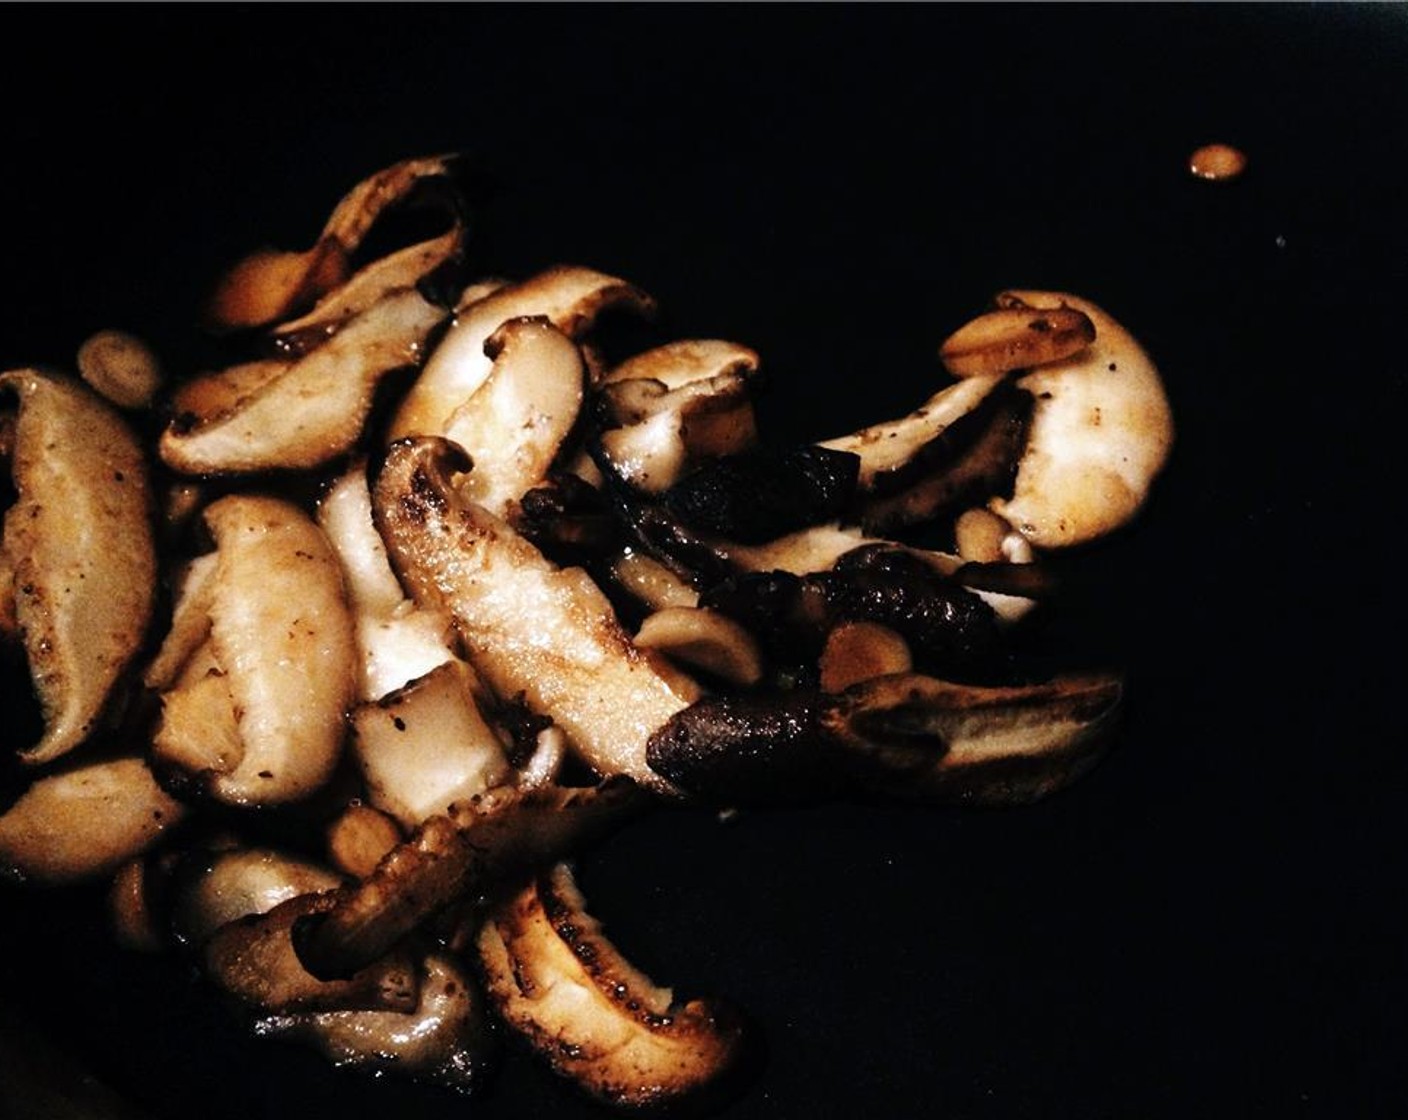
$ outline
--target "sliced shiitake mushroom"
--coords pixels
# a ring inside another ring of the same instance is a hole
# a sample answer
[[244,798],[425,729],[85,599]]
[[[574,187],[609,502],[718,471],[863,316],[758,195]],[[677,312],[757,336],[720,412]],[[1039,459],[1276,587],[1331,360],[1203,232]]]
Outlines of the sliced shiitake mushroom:
[[529,789],[504,786],[451,808],[449,813],[431,818],[385,858],[370,877],[333,895],[331,904],[301,923],[294,938],[301,961],[316,975],[330,978],[350,975],[374,961],[448,905],[493,896],[518,877],[566,856],[640,812],[648,801],[637,786],[625,779],[610,779],[598,786],[577,788],[546,786]]
[[447,314],[412,288],[388,294],[346,324],[326,342],[302,357],[245,364],[219,371],[182,386],[174,396],[174,416],[158,441],[162,461],[176,470],[195,475],[238,474],[273,470],[306,469],[328,464],[355,448],[370,414],[377,385],[391,373],[420,364],[427,336]]
[[[357,184],[334,208],[313,248],[303,252],[262,250],[243,259],[222,278],[209,302],[206,321],[215,330],[232,330],[263,326],[290,318],[327,293],[348,283],[350,259],[382,213],[407,199],[426,182],[446,179],[452,172],[452,158],[446,155],[399,161]],[[452,233],[407,251],[426,272],[457,252],[463,237],[458,213],[454,212]],[[399,268],[409,267],[410,262],[401,260]]]
[[477,944],[490,998],[500,1015],[527,1038],[542,1060],[598,1101],[626,1109],[666,1106],[719,1087],[740,1061],[746,1037],[740,1017],[726,1005],[713,1000],[678,1000],[630,963],[604,935],[600,922],[590,915],[569,866],[559,863],[493,912],[481,931]]
[[142,647],[153,615],[157,568],[147,464],[134,434],[112,407],[75,379],[37,369],[0,371],[0,396],[12,395],[19,402],[11,433],[10,467],[17,498],[5,514],[0,578],[12,591],[2,595],[23,643],[45,726],[41,741],[20,751],[21,760],[35,765],[56,759],[88,738],[97,728],[122,677]]
[[1131,333],[1100,307],[1079,297],[1059,292],[1012,291],[998,296],[999,307],[1043,310],[1073,308],[1085,314],[1096,327],[1095,342],[1072,357],[1028,372],[1018,383],[1036,402],[1029,434],[1010,496],[996,496],[989,505],[1041,549],[1082,544],[1119,528],[1137,513],[1170,454],[1174,433],[1171,411],[1157,368]]
[[463,497],[451,480],[468,465],[449,441],[434,438],[402,441],[391,447],[373,488],[373,510],[391,560],[406,587],[421,605],[451,610],[470,662],[500,698],[518,698],[531,710],[550,719],[567,733],[578,756],[600,775],[623,774],[658,792],[669,793],[667,785],[644,763],[647,736],[698,694],[697,686],[633,646],[603,593],[582,569],[559,569],[504,522]]
[[323,533],[308,515],[288,501],[257,495],[228,495],[206,508],[205,521],[215,542],[177,604],[172,629],[146,680],[162,697],[161,721],[152,744],[156,757],[186,773],[218,800],[241,806],[269,806],[310,796],[329,779],[340,755],[346,728],[345,715],[354,691],[355,637],[338,561]]
[[1064,787],[1099,760],[1113,726],[1123,689],[1118,677],[1108,674],[1071,674],[1034,684],[992,687],[958,684],[911,672],[866,679],[836,695],[800,689],[791,693],[711,695],[682,712],[651,738],[648,761],[689,795],[725,805],[839,798],[890,798],[1007,805],[1034,800]]
[[492,360],[485,352],[486,341],[503,323],[512,318],[542,316],[573,341],[579,340],[606,308],[627,306],[647,315],[655,308],[650,296],[619,278],[580,267],[558,266],[538,274],[524,282],[502,286],[487,294],[476,285],[458,305],[452,325],[403,399],[388,431],[390,441],[418,435],[442,436],[458,442],[456,414],[486,380],[492,368]]
[[92,763],[39,778],[0,817],[0,873],[42,883],[66,883],[98,877],[115,871],[121,864],[149,849],[165,832],[185,819],[187,808],[163,790],[142,758],[126,757]]

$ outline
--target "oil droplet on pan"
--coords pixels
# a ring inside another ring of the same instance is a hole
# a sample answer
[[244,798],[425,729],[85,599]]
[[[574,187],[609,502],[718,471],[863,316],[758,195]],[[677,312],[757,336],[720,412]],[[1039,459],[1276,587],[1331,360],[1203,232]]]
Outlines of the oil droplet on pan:
[[1236,148],[1225,144],[1216,143],[1202,146],[1195,150],[1189,158],[1189,171],[1195,177],[1206,180],[1221,181],[1233,179],[1242,174],[1247,165],[1247,158],[1243,152]]

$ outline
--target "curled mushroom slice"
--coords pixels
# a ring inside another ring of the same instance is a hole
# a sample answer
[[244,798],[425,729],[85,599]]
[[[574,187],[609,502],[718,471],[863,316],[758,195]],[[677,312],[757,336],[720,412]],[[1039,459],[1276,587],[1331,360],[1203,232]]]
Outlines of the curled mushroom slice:
[[329,778],[339,757],[345,730],[344,714],[354,693],[355,638],[338,562],[325,537],[311,518],[289,502],[264,496],[230,495],[210,505],[204,517],[215,543],[214,560],[207,560],[176,609],[177,623],[147,680],[162,693],[162,716],[153,744],[156,756],[186,771],[218,800],[244,807],[288,803],[310,795]]
[[403,950],[389,951],[345,978],[323,980],[306,971],[294,949],[291,933],[297,921],[328,910],[336,901],[333,893],[302,894],[280,903],[265,913],[250,915],[221,926],[206,939],[200,954],[206,976],[255,1014],[271,1014],[347,1010],[389,1010],[410,1013],[417,1006],[419,975],[412,957]]
[[171,920],[173,934],[183,943],[197,949],[218,929],[249,916],[264,914],[290,899],[330,891],[342,885],[343,878],[322,864],[275,849],[264,847],[237,847],[201,854],[189,854],[175,873]]
[[719,1087],[739,1062],[746,1041],[740,1018],[728,1006],[709,1000],[680,1001],[630,963],[605,936],[600,923],[585,910],[586,903],[568,867],[560,863],[496,910],[483,927],[477,944],[491,1000],[501,1016],[527,1039],[537,1053],[558,1073],[601,1102],[628,1109],[665,1106]]
[[545,317],[509,319],[485,341],[485,353],[493,363],[488,377],[478,390],[454,413],[449,426],[453,439],[469,454],[474,466],[461,482],[466,496],[498,516],[507,516],[512,505],[543,478],[575,424],[584,395],[586,370],[578,348]]
[[1121,695],[1120,678],[1107,674],[1063,675],[1038,684],[987,687],[954,683],[918,674],[903,673],[867,679],[836,695],[801,690],[788,694],[711,696],[688,708],[653,736],[648,754],[651,764],[694,797],[725,804],[810,800],[827,797],[874,797],[985,804],[1010,804],[1036,800],[1067,785],[1097,762],[1113,728]]
[[477,287],[475,301],[458,306],[453,323],[402,401],[387,436],[392,440],[419,435],[435,435],[457,440],[454,416],[490,375],[492,360],[485,352],[486,341],[508,319],[542,315],[572,340],[578,341],[606,308],[627,306],[645,314],[655,307],[649,296],[621,279],[581,267],[561,266],[544,271],[526,281],[501,287],[484,296]]
[[334,895],[330,905],[300,924],[295,939],[301,961],[316,975],[327,977],[349,976],[374,961],[444,908],[456,902],[477,900],[501,890],[506,881],[564,857],[640,811],[646,802],[637,786],[617,778],[593,787],[570,789],[552,786],[529,789],[502,787],[427,820],[408,841],[393,850],[367,879]]
[[326,464],[351,450],[361,436],[379,383],[388,375],[421,362],[426,337],[446,313],[412,289],[391,293],[347,324],[320,347],[295,360],[261,362],[211,374],[181,389],[175,397],[175,415],[158,442],[160,455],[166,465],[188,474],[207,475],[310,468]]
[[956,377],[989,376],[1059,361],[1077,354],[1096,339],[1095,326],[1084,312],[1074,307],[1037,308],[1033,307],[1007,306],[985,313],[963,325],[945,340],[940,349],[940,357],[946,369]]
[[655,611],[643,621],[635,636],[636,646],[654,650],[681,663],[691,670],[698,669],[727,682],[747,686],[757,683],[762,675],[762,660],[756,643],[745,628],[733,620],[715,611],[697,607],[675,607]]
[[568,734],[579,757],[601,775],[622,774],[657,792],[669,793],[667,785],[644,763],[647,736],[698,694],[696,687],[637,649],[623,631],[608,600],[583,569],[557,567],[504,522],[457,493],[451,480],[466,464],[453,445],[441,438],[402,441],[391,447],[373,489],[373,507],[388,553],[405,586],[422,606],[450,609],[470,662],[500,698],[520,698],[529,709],[552,720]]
[[387,209],[404,200],[428,180],[444,180],[451,172],[452,157],[442,155],[401,161],[358,183],[334,208],[313,248],[303,252],[259,251],[239,262],[223,278],[211,298],[207,313],[211,327],[228,330],[256,327],[286,319],[347,280],[350,258],[377,220]]
[[255,1023],[255,1033],[261,1037],[286,1039],[309,1045],[324,1055],[335,1067],[403,1077],[465,1093],[477,1091],[488,1077],[496,1048],[478,985],[461,964],[445,953],[430,953],[421,964],[417,1005],[410,1010],[348,1010],[266,1016]]
[[75,379],[35,370],[0,371],[0,395],[12,394],[18,402],[9,459],[17,498],[4,515],[2,574],[13,591],[14,624],[22,639],[46,727],[38,743],[19,752],[23,762],[40,764],[61,756],[87,738],[99,724],[115,688],[144,641],[153,612],[156,564],[148,473],[142,450],[126,424],[110,406]]
[[163,377],[160,362],[149,346],[139,338],[119,330],[102,330],[91,336],[80,346],[76,359],[77,368],[82,379],[108,400],[122,408],[139,409],[149,406],[161,386]]
[[67,883],[105,875],[152,846],[162,834],[185,818],[186,808],[163,790],[141,758],[122,758],[90,764],[38,779],[0,818],[0,871],[21,879],[47,883]]
[[1028,440],[1019,464],[1010,498],[996,497],[988,504],[1040,549],[1082,544],[1119,528],[1136,514],[1170,453],[1174,434],[1171,412],[1157,368],[1133,336],[1111,316],[1091,302],[1065,293],[1018,291],[999,296],[1000,306],[1039,309],[1078,308],[1096,327],[1095,342],[1075,356],[1029,372],[1018,383],[1036,400]]
[[748,383],[758,367],[757,353],[736,344],[712,340],[675,342],[640,354],[605,374],[599,391],[608,429],[601,434],[602,449],[620,477],[644,492],[658,493],[675,484],[684,473],[703,460],[741,453],[755,444],[758,432]]

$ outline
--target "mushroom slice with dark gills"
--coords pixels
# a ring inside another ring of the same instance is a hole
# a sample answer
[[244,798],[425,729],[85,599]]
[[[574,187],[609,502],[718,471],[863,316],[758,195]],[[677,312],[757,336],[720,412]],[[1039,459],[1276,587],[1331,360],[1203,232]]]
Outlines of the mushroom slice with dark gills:
[[423,358],[428,334],[447,316],[444,309],[426,300],[413,288],[391,293],[351,320],[318,347],[298,358],[242,364],[201,377],[179,388],[173,399],[174,416],[158,443],[162,460],[175,470],[194,475],[238,474],[272,470],[309,469],[328,464],[355,448],[371,412],[377,386],[390,374],[418,365]]
[[1107,674],[1063,675],[1035,684],[989,687],[955,683],[919,674],[902,673],[870,678],[836,694],[799,690],[790,693],[711,695],[685,710],[654,735],[647,752],[651,764],[694,798],[723,805],[857,798],[907,799],[995,805],[1030,802],[1064,787],[1096,763],[1108,742],[1119,708],[1122,686],[1119,677]]
[[698,695],[698,686],[631,644],[604,593],[581,568],[558,568],[506,523],[464,497],[452,480],[470,464],[448,440],[432,438],[397,442],[389,451],[373,487],[373,510],[390,559],[407,590],[423,606],[450,610],[469,661],[500,699],[519,699],[528,709],[551,720],[566,732],[578,757],[600,775],[624,774],[653,791],[669,794],[669,787],[644,763],[648,735]]
[[409,839],[392,850],[366,879],[333,895],[330,904],[301,923],[294,939],[300,959],[314,975],[329,978],[350,976],[375,961],[449,905],[477,902],[503,892],[508,884],[577,850],[640,813],[651,799],[627,779],[610,779],[596,786],[571,788],[548,785],[527,789],[504,786],[451,807],[448,812],[429,818]]
[[322,306],[313,318],[322,323],[363,307],[386,289],[386,278],[393,272],[402,287],[454,256],[462,247],[463,231],[454,190],[439,194],[449,207],[452,227],[447,234],[391,255],[395,260],[391,269],[369,265],[376,280],[350,274],[350,260],[381,216],[392,208],[424,196],[427,184],[446,181],[452,174],[453,157],[441,155],[400,161],[360,182],[337,204],[312,248],[304,252],[261,250],[241,260],[222,278],[208,305],[207,316],[211,326],[219,330],[236,330],[279,323],[307,309],[322,297],[340,288],[342,305],[335,309]]
[[354,696],[356,656],[354,627],[337,558],[322,531],[303,510],[279,498],[231,494],[210,505],[204,515],[216,548],[195,561],[177,602],[170,631],[147,675],[147,684],[161,694],[162,714],[153,742],[154,756],[223,803],[253,807],[288,803],[312,795],[330,778],[339,759],[346,730],[345,714]]
[[91,735],[111,708],[111,699],[145,639],[153,612],[157,567],[147,463],[134,434],[114,409],[76,379],[36,369],[0,371],[0,404],[11,398],[18,404],[5,423],[7,455],[16,497],[5,514],[0,557],[0,617],[22,644],[45,724],[41,739],[19,753],[23,762],[41,765],[65,754]]
[[850,435],[823,441],[820,446],[859,455],[858,498],[860,520],[871,532],[882,532],[926,521],[1008,490],[1024,445],[1031,399],[1000,374],[966,378],[938,392],[916,411],[900,419],[871,426]]
[[720,1087],[740,1061],[746,1037],[739,1015],[715,1000],[679,1000],[632,965],[605,936],[600,922],[587,912],[586,903],[567,864],[558,864],[493,911],[481,930],[477,944],[490,998],[502,1018],[523,1035],[551,1068],[599,1101],[628,1110],[666,1106]]
[[543,316],[571,340],[579,341],[607,308],[628,307],[642,314],[653,314],[654,302],[648,295],[623,280],[585,268],[559,265],[525,281],[488,290],[478,284],[466,293],[472,298],[456,307],[452,324],[401,402],[387,435],[391,441],[419,435],[441,436],[459,442],[460,411],[490,375],[494,361],[485,351],[486,342],[507,319]]

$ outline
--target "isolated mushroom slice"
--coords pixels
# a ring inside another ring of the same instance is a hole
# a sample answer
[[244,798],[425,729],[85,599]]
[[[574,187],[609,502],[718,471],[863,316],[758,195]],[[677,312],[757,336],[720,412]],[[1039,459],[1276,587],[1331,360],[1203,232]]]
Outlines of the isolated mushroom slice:
[[0,371],[0,399],[11,395],[17,403],[8,457],[16,498],[4,516],[2,578],[13,591],[5,597],[24,647],[33,684],[45,720],[40,742],[20,750],[21,760],[35,765],[53,760],[88,738],[98,725],[119,682],[144,642],[152,616],[156,582],[156,560],[147,465],[135,436],[115,410],[75,378],[37,370]]
[[[260,250],[239,261],[221,280],[209,302],[207,320],[214,329],[229,330],[257,327],[289,318],[348,281],[350,259],[383,212],[403,202],[427,182],[444,180],[452,174],[453,157],[439,155],[400,161],[359,182],[334,208],[314,246],[305,252]],[[458,213],[454,213],[454,250],[462,237]],[[454,192],[444,192],[447,200],[455,198]]]
[[329,978],[349,976],[372,963],[446,907],[455,903],[476,901],[503,891],[507,883],[578,850],[641,811],[647,801],[637,786],[625,779],[610,779],[596,786],[575,788],[548,786],[533,788],[499,787],[428,820],[405,842],[388,854],[370,877],[333,895],[330,905],[301,922],[294,939],[301,962],[316,975]]
[[603,311],[615,307],[630,308],[642,314],[652,314],[655,304],[649,296],[620,278],[576,266],[556,266],[519,283],[499,287],[486,294],[481,286],[470,288],[456,310],[453,322],[402,401],[387,433],[390,440],[425,434],[459,440],[456,414],[488,378],[493,362],[485,352],[486,341],[504,323],[511,318],[543,316],[571,340],[579,341]]
[[451,479],[468,465],[453,444],[441,438],[400,441],[390,449],[373,488],[373,511],[391,560],[405,586],[422,606],[450,609],[470,663],[500,698],[519,698],[528,709],[553,721],[567,733],[578,756],[600,775],[622,774],[655,791],[668,794],[668,786],[644,763],[645,742],[651,732],[697,696],[697,686],[636,648],[621,627],[607,598],[584,570],[553,566],[526,538],[457,491]]
[[298,800],[315,792],[331,775],[341,751],[354,684],[355,638],[338,562],[323,533],[306,513],[287,501],[259,495],[228,495],[209,506],[204,517],[215,543],[214,562],[207,562],[185,592],[191,602],[177,605],[172,633],[156,661],[162,673],[148,673],[148,682],[161,692],[163,709],[153,746],[156,757],[185,770],[217,800],[240,806],[265,806]]
[[164,791],[141,758],[126,757],[87,764],[37,779],[0,817],[0,873],[40,883],[69,883],[103,876],[151,847],[165,832],[185,819],[187,808]]
[[600,923],[590,913],[568,866],[560,863],[495,910],[480,932],[478,948],[490,998],[502,1018],[520,1033],[550,1067],[599,1101],[625,1109],[663,1107],[720,1087],[742,1055],[746,1037],[738,1016],[720,1002],[700,999],[680,1001],[630,963],[605,936]]
[[1094,342],[1074,356],[1028,372],[1017,384],[1036,400],[1027,443],[1018,465],[1011,495],[992,498],[989,506],[1042,549],[1084,544],[1120,527],[1136,514],[1170,454],[1174,433],[1171,411],[1157,368],[1133,336],[1103,309],[1084,299],[1060,292],[1012,291],[998,296],[998,306],[1040,310],[1074,308],[1087,315],[1097,330]]
[[159,440],[159,452],[166,465],[188,474],[211,475],[319,467],[352,450],[363,432],[379,382],[389,374],[417,365],[423,359],[426,337],[447,314],[412,288],[388,294],[307,355],[284,362],[265,361],[210,374],[180,389],[174,399],[174,416]]
[[720,804],[772,803],[837,798],[919,799],[951,803],[1013,804],[1039,799],[1067,785],[1096,762],[1110,739],[1123,690],[1119,677],[1102,673],[1061,675],[1036,684],[991,687],[960,684],[911,672],[866,679],[835,695],[802,689],[788,693],[718,695],[705,698],[678,715],[651,738],[649,762],[692,797]]

